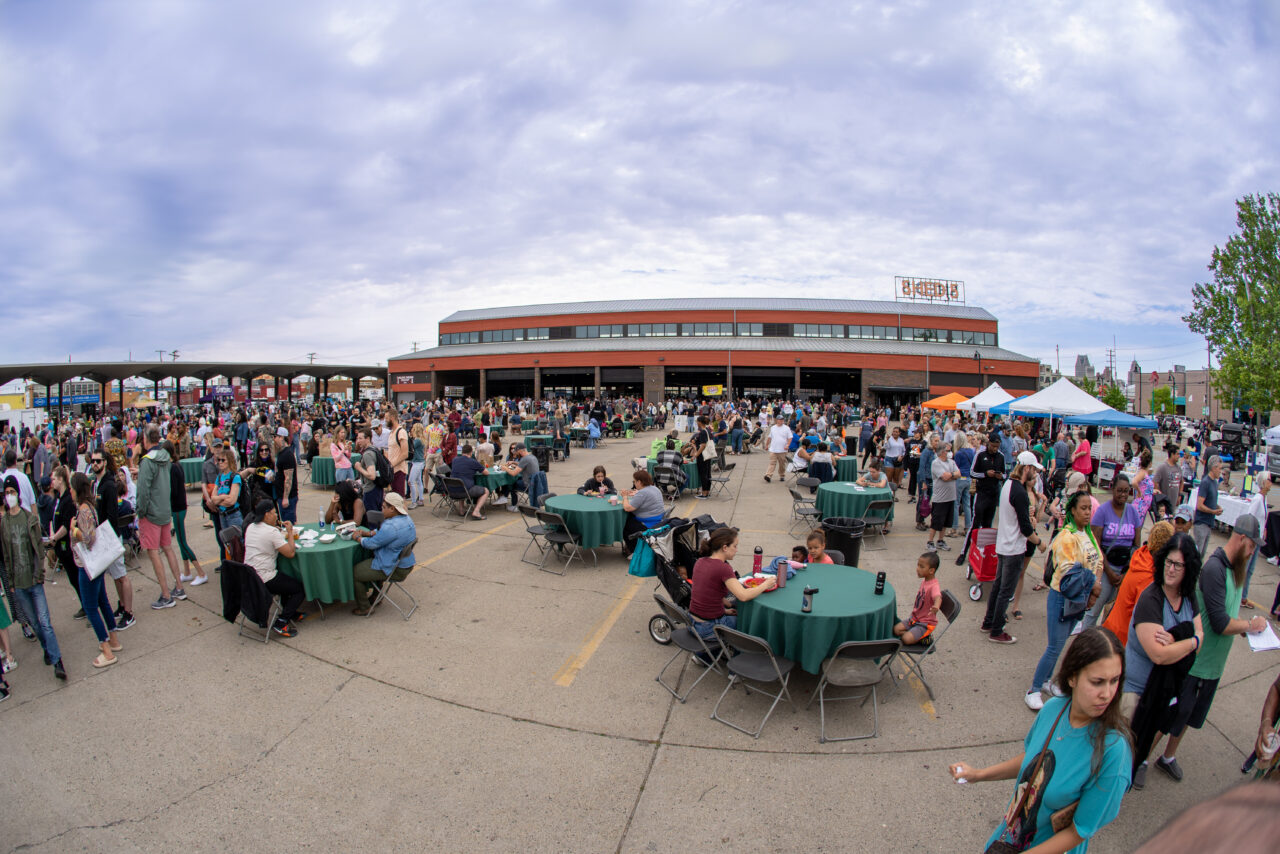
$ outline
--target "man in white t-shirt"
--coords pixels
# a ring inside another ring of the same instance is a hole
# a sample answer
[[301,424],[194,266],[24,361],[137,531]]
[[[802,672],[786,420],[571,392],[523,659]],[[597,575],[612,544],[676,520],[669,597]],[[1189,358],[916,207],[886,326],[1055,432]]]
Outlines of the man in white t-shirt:
[[1025,451],[1019,455],[1012,475],[1002,486],[997,506],[997,576],[992,588],[986,614],[981,627],[993,643],[1011,644],[1017,641],[1005,631],[1007,607],[1014,594],[1018,579],[1023,573],[1023,561],[1028,543],[1035,545],[1043,553],[1047,547],[1036,530],[1032,513],[1032,494],[1036,478],[1043,468],[1033,452]]
[[793,433],[786,423],[786,417],[780,413],[768,433],[768,449],[770,457],[769,465],[764,477],[765,482],[771,482],[773,472],[776,466],[780,480],[785,482],[786,467],[787,463],[786,453],[793,438]]

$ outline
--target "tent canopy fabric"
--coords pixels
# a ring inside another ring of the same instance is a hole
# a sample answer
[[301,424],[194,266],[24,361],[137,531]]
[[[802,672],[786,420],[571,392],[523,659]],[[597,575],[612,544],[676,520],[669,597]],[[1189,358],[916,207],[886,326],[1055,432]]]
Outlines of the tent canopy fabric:
[[997,383],[993,382],[988,387],[972,398],[958,403],[955,408],[964,411],[975,411],[982,412],[987,411],[992,407],[1012,400],[1013,396],[1006,391]]
[[954,392],[928,401],[922,404],[922,408],[937,410],[954,411],[959,403],[963,403],[966,399],[964,395]]
[[1265,443],[1268,445],[1280,445],[1280,425],[1267,429],[1265,436]]
[[1071,416],[1064,419],[1064,423],[1071,425],[1092,425],[1110,427],[1120,427],[1138,429],[1154,429],[1158,426],[1155,420],[1121,412],[1110,407],[1091,414]]
[[[1011,408],[1020,403],[1026,396],[1014,398],[1005,402],[991,406],[988,410],[989,413],[995,415],[1009,415],[1011,412]],[[1026,413],[1019,410],[1017,414],[1048,414],[1046,413]]]
[[1009,407],[1003,411],[998,407],[994,407],[989,411],[1000,414],[1068,416],[1092,414],[1106,408],[1099,400],[1078,387],[1064,376],[1048,387],[1032,395],[1000,405]]

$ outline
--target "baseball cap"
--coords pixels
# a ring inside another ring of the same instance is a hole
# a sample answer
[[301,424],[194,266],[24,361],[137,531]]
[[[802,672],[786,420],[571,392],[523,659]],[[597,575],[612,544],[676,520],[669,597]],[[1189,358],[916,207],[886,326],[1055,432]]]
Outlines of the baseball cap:
[[1261,531],[1259,520],[1253,515],[1241,515],[1234,524],[1232,533],[1244,536],[1261,546],[1264,542]]
[[383,499],[384,504],[389,504],[396,509],[397,512],[402,515],[407,515],[407,509],[404,498],[396,492],[392,491],[384,494]]
[[516,443],[511,446],[511,451],[516,451],[525,450],[525,445],[522,443]]
[[1029,451],[1023,451],[1018,455],[1016,460],[1018,465],[1030,465],[1039,470],[1043,470],[1043,466],[1033,452]]
[[289,432],[287,428],[283,427],[279,427],[276,432],[277,437],[288,438],[289,436]]
[[1174,514],[1174,518],[1186,521],[1193,521],[1194,515],[1190,504],[1180,504],[1177,508]]

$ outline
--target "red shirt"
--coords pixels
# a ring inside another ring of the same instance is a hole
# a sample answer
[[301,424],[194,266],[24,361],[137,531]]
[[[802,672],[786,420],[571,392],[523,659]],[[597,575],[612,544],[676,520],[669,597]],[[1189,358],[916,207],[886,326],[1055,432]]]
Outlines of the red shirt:
[[694,616],[703,620],[715,620],[725,615],[724,596],[728,593],[725,584],[729,578],[736,578],[736,574],[728,562],[702,556],[694,565],[691,599],[689,609]]

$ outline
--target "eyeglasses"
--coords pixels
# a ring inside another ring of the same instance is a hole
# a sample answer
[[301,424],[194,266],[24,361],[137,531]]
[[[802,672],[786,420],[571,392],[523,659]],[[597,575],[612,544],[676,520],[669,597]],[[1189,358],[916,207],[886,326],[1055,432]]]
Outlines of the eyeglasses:
[[1186,564],[1182,562],[1170,560],[1166,560],[1165,565],[1166,568],[1182,569],[1186,569]]

